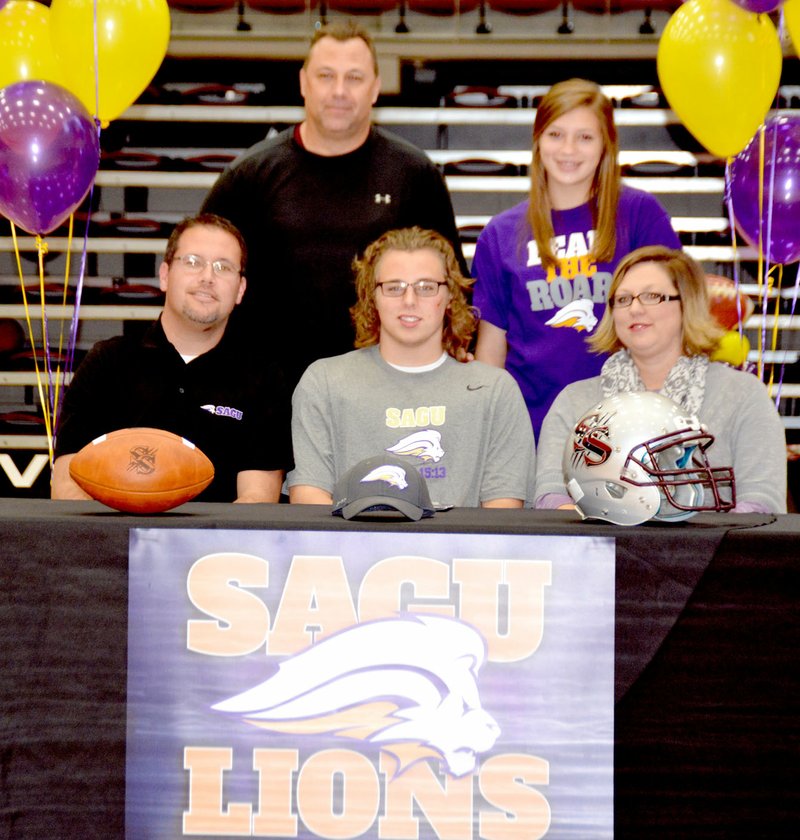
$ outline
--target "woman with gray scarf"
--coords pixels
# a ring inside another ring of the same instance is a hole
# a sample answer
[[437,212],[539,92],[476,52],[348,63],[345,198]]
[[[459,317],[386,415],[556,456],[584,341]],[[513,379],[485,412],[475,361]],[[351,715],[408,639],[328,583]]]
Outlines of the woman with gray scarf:
[[715,438],[707,453],[711,465],[733,465],[736,484],[736,512],[786,513],[786,464],[785,433],[778,412],[763,383],[755,375],[709,360],[724,332],[710,314],[706,279],[700,266],[684,252],[654,245],[633,251],[617,267],[608,294],[609,305],[594,336],[587,341],[594,352],[610,354],[599,376],[570,384],[559,395],[545,418],[537,448],[536,508],[572,507],[562,464],[565,445],[579,419],[593,405],[619,393],[650,391],[662,393],[698,419]]

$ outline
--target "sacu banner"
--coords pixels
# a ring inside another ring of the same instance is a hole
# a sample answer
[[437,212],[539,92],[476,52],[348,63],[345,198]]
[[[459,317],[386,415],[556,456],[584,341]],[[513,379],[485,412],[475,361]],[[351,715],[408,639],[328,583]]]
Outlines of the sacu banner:
[[613,838],[614,542],[591,537],[360,532],[242,531],[135,529],[130,544],[126,833],[129,840],[173,840],[178,837],[369,838],[526,840],[536,838]]

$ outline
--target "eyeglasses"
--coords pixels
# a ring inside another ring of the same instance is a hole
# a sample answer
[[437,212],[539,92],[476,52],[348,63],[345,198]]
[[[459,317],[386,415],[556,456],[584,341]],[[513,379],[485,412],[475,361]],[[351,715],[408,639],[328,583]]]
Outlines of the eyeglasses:
[[205,270],[206,266],[210,265],[215,276],[222,279],[234,277],[240,275],[241,270],[225,259],[207,260],[195,254],[188,254],[176,258],[181,264],[186,272],[193,274],[199,274]]
[[423,280],[425,279],[411,283],[399,280],[383,281],[375,284],[380,288],[383,295],[387,297],[394,297],[398,298],[403,296],[409,286],[413,289],[416,296],[421,297],[433,297],[437,295],[441,286],[447,286],[447,281]]
[[631,306],[634,300],[638,300],[643,306],[654,306],[666,301],[676,301],[681,299],[680,295],[670,295],[651,291],[647,291],[634,295],[624,293],[609,299],[609,306],[612,308],[627,308]]

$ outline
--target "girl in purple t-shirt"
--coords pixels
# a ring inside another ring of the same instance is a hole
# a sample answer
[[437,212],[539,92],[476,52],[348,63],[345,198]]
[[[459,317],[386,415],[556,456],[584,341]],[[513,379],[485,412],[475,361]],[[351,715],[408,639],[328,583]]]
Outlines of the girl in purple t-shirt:
[[607,291],[615,266],[628,253],[643,245],[660,244],[677,249],[681,246],[665,210],[650,194],[622,186],[618,161],[618,143],[612,105],[596,83],[574,78],[554,85],[538,105],[533,130],[530,199],[491,219],[478,240],[472,268],[476,280],[474,302],[481,314],[475,358],[506,369],[514,376],[523,392],[537,439],[543,417],[562,388],[574,381],[598,374],[604,359],[588,352],[584,339],[591,334],[605,310]]

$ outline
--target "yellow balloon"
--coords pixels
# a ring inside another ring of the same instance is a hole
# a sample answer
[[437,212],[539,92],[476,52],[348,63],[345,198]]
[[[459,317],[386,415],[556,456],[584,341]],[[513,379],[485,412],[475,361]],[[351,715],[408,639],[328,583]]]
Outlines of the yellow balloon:
[[737,330],[733,330],[725,333],[720,340],[717,349],[712,353],[711,358],[712,361],[724,362],[735,367],[740,367],[747,359],[750,348],[750,343],[748,339],[745,335],[740,336]]
[[657,58],[658,75],[662,89],[670,105],[689,131],[710,151],[719,157],[735,156],[744,148],[764,120],[777,92],[781,74],[782,52],[779,36],[769,17],[748,12],[729,0],[688,0],[672,15],[660,39]]
[[[117,117],[136,100],[152,79],[164,58],[169,43],[170,25],[169,10],[166,0],[53,0],[50,11],[52,40],[62,71],[62,83],[80,99],[90,113],[105,123]],[[97,40],[97,69],[95,65],[95,4]]]
[[60,68],[53,54],[50,38],[50,10],[39,2],[10,0],[0,12],[0,88],[19,81],[40,80],[59,83]]

